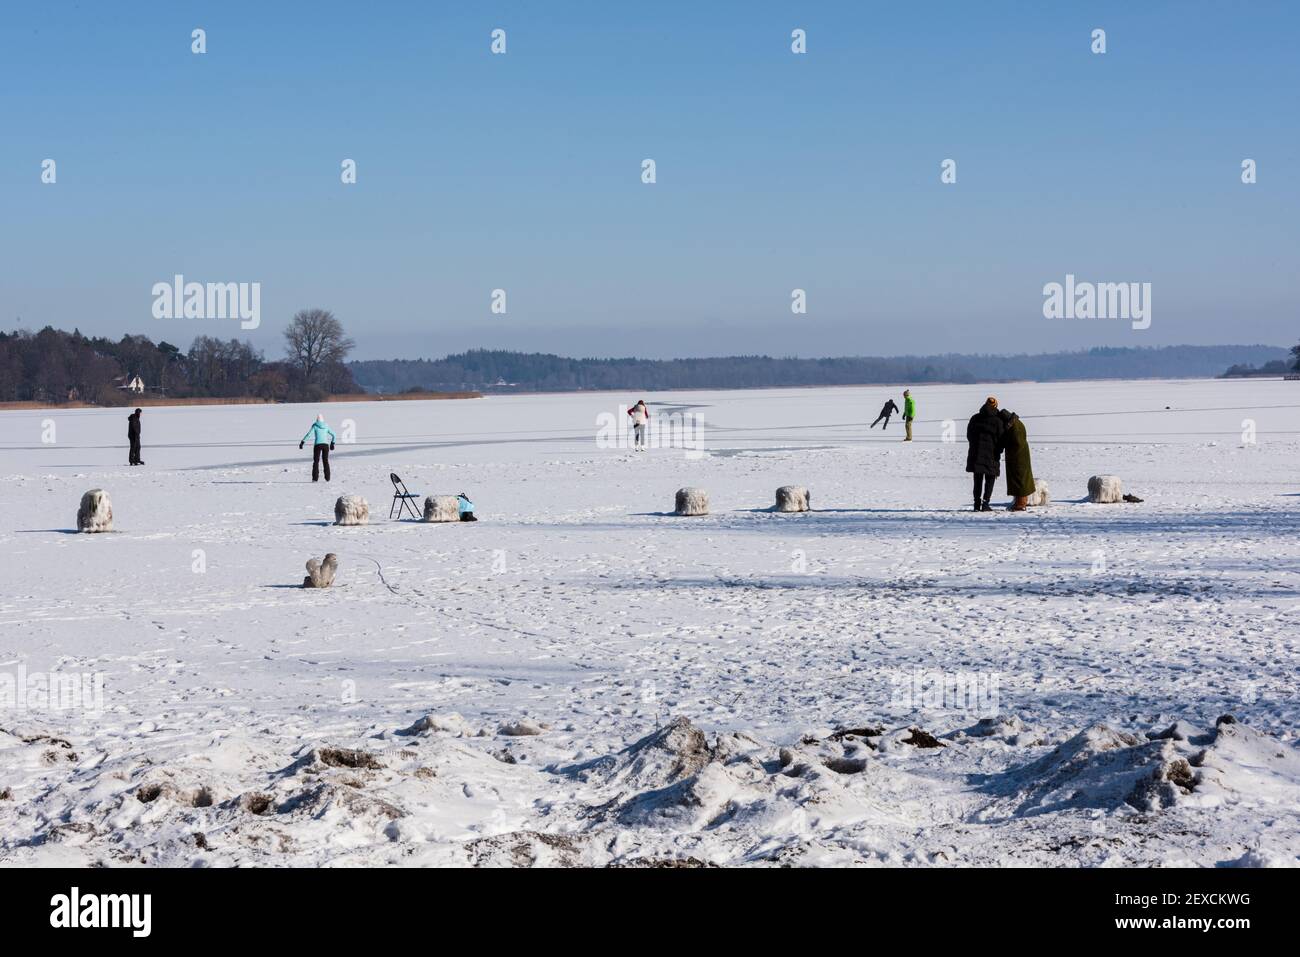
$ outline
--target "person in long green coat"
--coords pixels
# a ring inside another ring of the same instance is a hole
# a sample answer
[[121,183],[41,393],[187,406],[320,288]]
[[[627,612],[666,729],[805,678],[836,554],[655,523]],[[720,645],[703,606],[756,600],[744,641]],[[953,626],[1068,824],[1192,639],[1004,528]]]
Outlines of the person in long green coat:
[[1024,510],[1027,506],[1027,498],[1035,492],[1035,481],[1032,471],[1031,456],[1025,428],[1017,414],[1005,409],[999,413],[1004,422],[1005,428],[1001,442],[1005,456],[1005,471],[1007,482],[1007,493],[1015,498],[1010,510]]

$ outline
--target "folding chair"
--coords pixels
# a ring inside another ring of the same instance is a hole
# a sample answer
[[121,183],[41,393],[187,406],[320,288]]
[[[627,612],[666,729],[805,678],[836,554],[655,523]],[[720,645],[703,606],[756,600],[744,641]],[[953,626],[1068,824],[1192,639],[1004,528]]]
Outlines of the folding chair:
[[413,519],[419,520],[421,517],[416,511],[411,501],[420,498],[417,494],[409,492],[400,478],[394,473],[389,474],[395,490],[390,512],[390,519],[394,518],[394,511],[400,521],[405,510],[409,510]]

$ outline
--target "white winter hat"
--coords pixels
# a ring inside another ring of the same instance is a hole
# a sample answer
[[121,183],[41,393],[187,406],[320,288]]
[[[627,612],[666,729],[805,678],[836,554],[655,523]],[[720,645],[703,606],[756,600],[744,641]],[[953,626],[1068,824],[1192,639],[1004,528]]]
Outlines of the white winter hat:
[[318,414],[316,417],[316,421],[319,422],[325,422],[323,414]]

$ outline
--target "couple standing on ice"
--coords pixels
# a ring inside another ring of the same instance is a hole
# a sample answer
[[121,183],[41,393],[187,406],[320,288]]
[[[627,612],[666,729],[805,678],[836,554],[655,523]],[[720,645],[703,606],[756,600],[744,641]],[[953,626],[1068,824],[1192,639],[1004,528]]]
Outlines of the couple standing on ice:
[[989,504],[995,480],[1000,473],[1000,458],[1005,453],[1007,476],[1007,491],[1014,499],[1009,508],[1013,511],[1024,511],[1035,488],[1026,430],[1017,414],[1000,408],[996,397],[989,396],[979,410],[969,421],[967,430],[968,452],[966,471],[973,474],[974,511],[992,511]]

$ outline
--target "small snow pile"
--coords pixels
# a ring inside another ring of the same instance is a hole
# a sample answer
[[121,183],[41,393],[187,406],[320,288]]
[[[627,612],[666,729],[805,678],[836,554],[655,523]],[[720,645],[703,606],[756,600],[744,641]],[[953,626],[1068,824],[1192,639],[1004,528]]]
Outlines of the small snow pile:
[[1295,856],[1289,856],[1257,848],[1253,848],[1243,853],[1240,857],[1226,861],[1220,862],[1218,866],[1234,868],[1294,868],[1299,862]]
[[1117,503],[1123,500],[1122,484],[1120,478],[1114,475],[1094,475],[1088,479],[1088,491],[1089,501],[1093,503]]
[[902,754],[919,752],[928,756],[936,755],[947,746],[934,735],[922,728],[912,725],[883,732],[873,743],[876,749],[883,753]]
[[869,756],[879,746],[870,739],[877,738],[885,732],[883,728],[862,727],[858,728],[841,728],[826,736],[805,735],[797,746],[780,748],[778,753],[779,772],[788,777],[812,779],[822,776],[821,769],[826,769],[836,775],[861,774],[867,770]]
[[210,807],[217,803],[217,797],[212,789],[188,768],[148,768],[136,784],[134,793],[138,803],[145,804],[175,805],[191,808],[201,808]]
[[806,488],[798,486],[782,486],[777,489],[774,510],[778,512],[803,512],[810,510],[810,493]]
[[307,561],[306,566],[308,573],[303,582],[303,588],[329,588],[333,583],[337,569],[338,559],[335,553],[327,553],[323,561],[312,558]]
[[595,784],[613,796],[588,808],[585,816],[597,820],[612,818],[622,825],[664,826],[676,829],[694,830],[719,821],[733,809],[733,802],[745,790],[745,781],[733,776],[723,762],[730,761],[743,766],[747,764],[733,741],[729,746],[710,746],[704,733],[681,715],[663,727],[633,743],[621,752],[564,770],[585,783]]
[[380,770],[385,767],[372,752],[355,749],[331,748],[312,749],[306,759],[307,766],[317,770],[327,767],[372,770]]
[[707,492],[703,489],[691,487],[686,487],[678,490],[675,497],[675,511],[677,515],[688,516],[708,515],[709,511],[709,501]]
[[606,786],[618,785],[626,790],[643,790],[665,786],[697,773],[713,759],[714,753],[705,735],[684,716],[678,716],[664,726],[638,740],[615,755],[610,755],[567,769],[582,781],[599,783]]
[[549,726],[545,724],[525,718],[516,722],[505,724],[498,729],[498,733],[505,736],[534,736],[541,735]]
[[443,733],[459,737],[478,737],[481,733],[467,722],[465,718],[456,711],[441,715],[429,714],[419,719],[407,728],[397,732],[400,735],[412,736],[433,733]]
[[1028,729],[1018,715],[998,715],[979,719],[976,724],[957,733],[968,737],[997,740],[1014,747],[1019,747],[1042,744],[1042,736]]
[[406,813],[391,802],[367,793],[353,781],[335,783],[322,780],[308,785],[285,799],[275,809],[275,814],[312,819],[337,825],[350,825],[363,832],[380,823],[404,817]]
[[1210,804],[1245,802],[1282,808],[1300,806],[1300,755],[1294,747],[1242,724],[1229,714],[1219,718],[1213,731],[1204,735],[1187,737],[1188,762],[1195,768],[1198,778],[1197,795],[1201,803]]
[[1019,815],[1032,815],[1081,808],[1115,810],[1127,805],[1146,812],[1172,806],[1197,786],[1197,775],[1169,738],[1142,742],[1133,735],[1098,723],[1077,734],[1039,760],[996,776],[991,789],[1003,792]]
[[296,821],[334,830],[348,828],[370,840],[378,840],[382,830],[389,822],[405,817],[406,812],[379,791],[387,790],[398,777],[377,754],[367,750],[328,746],[317,746],[309,749],[287,767],[269,776],[261,785],[243,793],[221,805],[228,819],[236,824],[242,815],[272,818],[281,826]]
[[1044,480],[1035,478],[1035,491],[1028,496],[1026,504],[1035,507],[1050,505],[1050,492],[1048,484]]
[[575,867],[589,863],[581,857],[586,841],[583,837],[539,832],[534,830],[522,830],[476,839],[465,845],[469,865],[476,867]]
[[369,509],[368,502],[363,497],[356,495],[345,495],[339,497],[336,501],[334,509],[335,517],[335,525],[347,526],[364,525],[369,523]]
[[90,533],[108,532],[113,530],[113,515],[111,502],[107,493],[102,489],[92,489],[85,492],[80,501],[77,516],[77,527],[79,532]]
[[437,495],[426,497],[423,508],[423,521],[427,523],[456,522],[460,519],[458,498],[453,495]]
[[908,737],[900,739],[902,744],[909,744],[919,748],[941,748],[946,746],[931,734],[917,727],[910,727],[908,730]]

